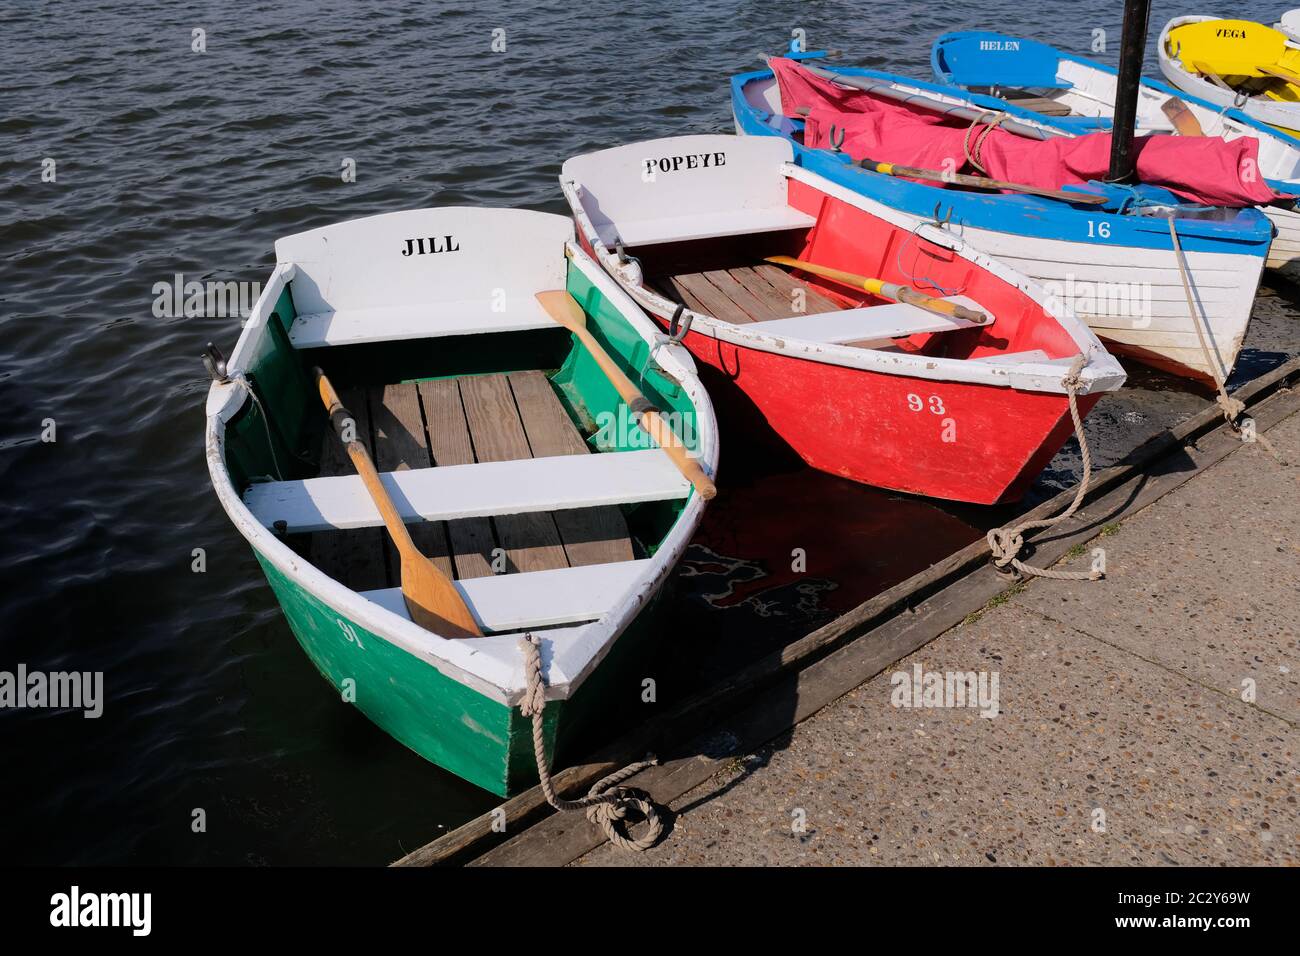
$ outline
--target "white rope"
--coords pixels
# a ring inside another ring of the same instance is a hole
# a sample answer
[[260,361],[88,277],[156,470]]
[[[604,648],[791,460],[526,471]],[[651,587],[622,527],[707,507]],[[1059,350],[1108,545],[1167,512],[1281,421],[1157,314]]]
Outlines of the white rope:
[[[1206,337],[1192,293],[1184,255],[1176,229],[1175,220],[1171,214],[1168,221],[1171,238],[1191,318],[1204,358],[1217,391],[1216,402],[1222,411],[1228,426],[1239,435],[1243,434],[1240,419],[1246,408],[1245,403],[1229,395],[1220,372],[1221,360],[1216,351],[1212,351]],[[1267,438],[1257,432],[1254,437],[1278,463],[1285,466],[1285,462]]]
[[1085,354],[1079,354],[1062,381],[1068,397],[1069,408],[1083,460],[1083,475],[1073,500],[1067,509],[1055,517],[1023,522],[1011,528],[1001,527],[992,529],[986,534],[995,566],[1004,570],[1009,566],[1023,574],[1058,580],[1098,580],[1104,576],[1102,572],[1095,570],[1084,572],[1060,571],[1035,567],[1021,561],[1018,556],[1024,546],[1024,531],[1050,527],[1065,520],[1075,513],[1086,495],[1091,479],[1092,461],[1077,404],[1077,393],[1081,386],[1080,374],[1086,362]]
[[[534,753],[541,787],[548,803],[559,812],[586,811],[587,819],[601,828],[609,842],[622,849],[639,852],[653,847],[663,833],[663,825],[656,806],[647,793],[638,789],[618,786],[622,781],[659,762],[654,757],[630,765],[597,781],[585,797],[577,800],[564,800],[555,793],[545,752],[543,726],[545,695],[539,638],[529,633],[519,642],[525,661],[526,690],[520,705],[521,712],[532,719]],[[639,812],[649,827],[640,838],[631,838],[626,819],[631,807]]]

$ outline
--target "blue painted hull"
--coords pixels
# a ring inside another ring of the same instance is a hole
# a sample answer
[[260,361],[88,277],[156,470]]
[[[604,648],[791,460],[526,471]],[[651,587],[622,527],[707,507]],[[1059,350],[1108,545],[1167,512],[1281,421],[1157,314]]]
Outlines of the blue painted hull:
[[[1165,190],[1149,186],[1122,188],[1095,186],[1115,196],[1114,205],[1079,207],[1035,196],[971,193],[918,183],[870,172],[855,165],[849,157],[824,149],[807,149],[789,134],[796,124],[764,112],[747,101],[744,91],[748,84],[774,79],[770,69],[737,75],[731,79],[732,106],[738,134],[783,136],[794,145],[795,162],[843,186],[889,206],[925,219],[948,220],[955,225],[1032,237],[1110,247],[1173,250],[1166,219],[1118,211],[1124,198],[1140,197],[1147,202],[1177,204],[1183,201]],[[1268,219],[1255,208],[1239,209],[1224,222],[1179,218],[1179,238],[1185,252],[1229,253],[1262,260],[1267,254],[1273,231]],[[1006,111],[1003,101],[959,89],[866,69],[844,68],[839,73],[901,83],[907,86],[960,97],[976,107]],[[1026,118],[1041,123],[1044,118],[1026,111]]]

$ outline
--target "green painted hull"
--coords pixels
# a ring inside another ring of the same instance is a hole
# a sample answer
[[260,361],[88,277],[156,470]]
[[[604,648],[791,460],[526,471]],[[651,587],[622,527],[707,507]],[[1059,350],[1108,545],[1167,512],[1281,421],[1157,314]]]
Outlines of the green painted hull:
[[[255,553],[296,639],[317,669],[339,693],[341,706],[355,706],[383,731],[426,759],[494,794],[507,797],[537,782],[530,717],[439,669],[430,661],[384,639],[331,606],[263,554],[254,543]],[[559,329],[497,336],[469,336],[437,342],[363,347],[333,361],[360,383],[408,380],[524,368],[550,368],[552,383],[597,451],[613,455],[629,449],[621,431],[599,440],[594,433],[597,419],[620,411],[620,398],[588,353]],[[264,348],[248,374],[268,410],[251,403],[226,427],[224,464],[237,490],[259,477],[312,477],[316,470],[313,449],[318,448],[325,419],[308,400],[310,390],[305,370],[312,357],[295,352],[286,333],[294,317],[293,299],[286,290],[277,301]],[[654,643],[654,599],[648,599],[637,616],[566,699],[549,701],[544,718],[545,745],[553,764],[600,741],[600,735],[640,716],[648,653]],[[695,411],[688,393],[651,360],[649,345],[589,278],[570,263],[567,287],[588,314],[590,329],[658,407],[690,416]],[[644,556],[653,556],[682,518],[683,500],[625,506],[629,531]]]
[[[422,757],[501,797],[513,794],[536,783],[531,718],[470,688],[337,613],[259,556],[260,563],[294,634],[310,661],[340,694],[340,703],[356,705],[373,723]],[[571,699],[548,702],[543,723],[548,758],[555,759],[557,737],[561,756],[575,744],[592,742],[592,725],[615,709],[627,714],[639,701],[653,626],[652,606],[620,637],[611,652]]]

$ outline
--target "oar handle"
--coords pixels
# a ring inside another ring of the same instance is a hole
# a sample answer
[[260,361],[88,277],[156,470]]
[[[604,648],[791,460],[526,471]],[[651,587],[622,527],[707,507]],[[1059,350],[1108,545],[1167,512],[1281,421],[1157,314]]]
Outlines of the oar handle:
[[685,478],[691,483],[704,500],[710,500],[716,496],[717,490],[715,485],[664,419],[659,411],[632,382],[613,360],[587,328],[582,327],[574,331],[628,406],[640,427],[662,448]]
[[401,516],[384,486],[365,446],[356,438],[356,420],[343,404],[332,384],[320,368],[316,366],[313,371],[320,397],[327,411],[332,426],[345,445],[348,453],[399,552],[405,553],[418,551]]
[[926,295],[910,287],[829,267],[824,266],[787,256],[766,257],[768,262],[827,278],[845,285],[861,289],[869,293],[915,306],[939,315],[961,319],[981,326],[991,321],[986,313],[965,306]]
[[535,297],[544,310],[559,324],[579,339],[623,400],[633,412],[639,425],[665,452],[704,500],[709,500],[716,496],[716,486],[703,470],[694,456],[690,455],[673,430],[662,418],[659,412],[619,367],[586,327],[586,315],[575,299],[564,290],[538,292]]

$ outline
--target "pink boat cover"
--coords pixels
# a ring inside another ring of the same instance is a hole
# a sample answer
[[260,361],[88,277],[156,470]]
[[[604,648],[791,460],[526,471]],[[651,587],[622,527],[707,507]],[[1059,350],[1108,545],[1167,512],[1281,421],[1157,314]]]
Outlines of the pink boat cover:
[[[1093,133],[1076,137],[1058,136],[1041,141],[983,125],[971,130],[969,121],[913,105],[842,87],[814,75],[790,59],[774,58],[771,62],[779,84],[782,106],[787,116],[800,119],[797,110],[808,108],[803,144],[811,148],[832,148],[832,127],[841,150],[852,157],[940,171],[980,173],[968,160],[968,148],[977,156],[989,178],[1050,189],[1104,179],[1108,173],[1112,138],[1110,133]],[[1135,137],[1136,173],[1139,181],[1162,187],[1190,201],[1207,205],[1245,207],[1288,197],[1274,192],[1258,171],[1259,140],[1245,135],[1229,142],[1217,137],[1154,136]]]

